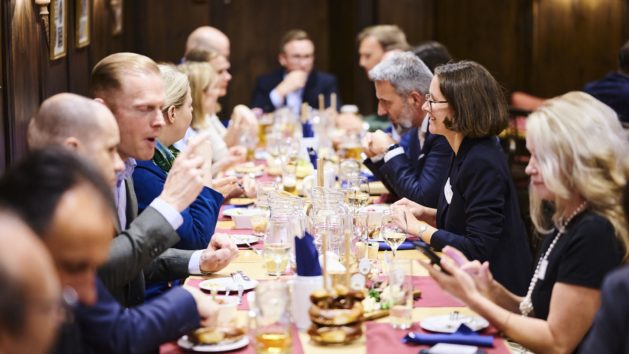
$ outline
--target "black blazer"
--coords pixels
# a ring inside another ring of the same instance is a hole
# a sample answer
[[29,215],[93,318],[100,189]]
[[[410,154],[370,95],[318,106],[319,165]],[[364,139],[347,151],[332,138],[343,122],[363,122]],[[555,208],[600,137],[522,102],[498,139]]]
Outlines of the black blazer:
[[374,163],[368,158],[364,163],[385,186],[399,197],[404,197],[430,208],[436,208],[443,185],[447,176],[452,150],[447,141],[444,137],[427,132],[424,144],[421,150],[418,137],[418,128],[413,128],[403,136],[401,144],[405,153],[396,156],[387,162],[381,161]]
[[[529,248],[526,230],[520,215],[517,195],[505,157],[496,136],[478,139],[464,139],[457,154],[452,159],[449,175],[449,182],[444,187],[440,197],[436,220],[438,229],[432,236],[431,245],[438,250],[449,244],[462,251],[470,260],[489,261],[491,270],[495,279],[512,292],[519,295],[524,295],[527,289],[532,269],[532,258]],[[447,200],[445,192],[450,185],[452,193],[451,201]]]
[[[330,106],[330,95],[335,92],[337,96],[337,110],[342,105],[337,86],[337,80],[334,75],[313,69],[310,73],[303,91],[302,102],[308,103],[311,107],[318,108],[318,94],[324,94],[326,107]],[[264,112],[274,112],[275,108],[269,97],[270,92],[283,80],[285,73],[285,69],[278,69],[270,73],[263,75],[257,78],[255,88],[252,95],[250,107],[257,107],[263,109]]]

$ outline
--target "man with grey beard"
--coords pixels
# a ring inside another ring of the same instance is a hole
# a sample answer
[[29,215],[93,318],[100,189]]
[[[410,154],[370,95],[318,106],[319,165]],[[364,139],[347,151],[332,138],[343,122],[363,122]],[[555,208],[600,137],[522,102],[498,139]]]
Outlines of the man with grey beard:
[[369,78],[374,81],[378,105],[378,114],[388,116],[397,132],[402,137],[399,144],[389,135],[380,130],[366,135],[363,141],[363,149],[368,157],[364,163],[385,185],[389,191],[401,198],[406,198],[431,208],[436,207],[447,175],[452,151],[444,137],[430,134],[428,130],[429,121],[422,109],[433,75],[423,62],[411,53],[405,52],[391,55],[369,71]]

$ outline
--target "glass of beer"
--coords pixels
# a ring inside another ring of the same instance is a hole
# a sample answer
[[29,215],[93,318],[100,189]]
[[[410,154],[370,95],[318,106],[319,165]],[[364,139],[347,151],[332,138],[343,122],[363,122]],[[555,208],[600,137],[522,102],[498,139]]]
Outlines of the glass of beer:
[[412,270],[412,260],[406,259],[394,260],[390,265],[388,273],[388,291],[384,300],[388,302],[390,306],[390,322],[393,328],[406,329],[410,328],[412,324],[413,296]]
[[278,277],[284,273],[287,267],[290,255],[291,243],[291,239],[293,232],[293,227],[287,215],[273,215],[269,220],[264,240],[263,253],[264,262],[268,275]]
[[252,310],[254,315],[250,317],[250,331],[256,354],[288,354],[292,352],[292,342],[290,332],[290,294],[288,284],[284,282],[276,281],[267,281],[259,283],[255,291],[255,305]]
[[282,182],[284,191],[285,191],[294,195],[297,195],[297,162],[294,158],[290,160],[285,162],[282,167]]

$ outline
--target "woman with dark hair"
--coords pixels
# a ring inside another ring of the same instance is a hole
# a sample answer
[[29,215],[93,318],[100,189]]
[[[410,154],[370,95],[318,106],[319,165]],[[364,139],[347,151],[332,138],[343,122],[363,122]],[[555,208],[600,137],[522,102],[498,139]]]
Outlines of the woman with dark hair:
[[[497,136],[508,124],[507,109],[503,94],[497,82],[485,68],[475,62],[462,61],[437,67],[423,108],[430,120],[430,133],[444,136],[454,152],[450,165],[448,177],[436,209],[426,207],[405,199],[398,201],[394,206],[403,206],[408,221],[407,232],[420,236],[422,240],[439,250],[448,245],[458,248],[470,259],[490,262],[495,279],[516,294],[524,294],[531,269],[531,260],[525,227],[520,216],[517,197],[505,156],[499,144]],[[419,222],[418,218],[427,223]]]
[[[621,202],[629,170],[628,143],[614,110],[584,92],[572,92],[547,101],[527,118],[527,148],[532,155],[525,172],[530,176],[530,208],[532,221],[538,232],[545,235],[536,266],[525,296],[517,296],[492,279],[491,264],[468,260],[454,248],[446,247],[441,265],[450,275],[425,265],[431,276],[447,291],[463,301],[473,310],[510,338],[536,353],[570,353],[576,350],[591,326],[601,301],[601,284],[605,276],[613,269],[629,259],[629,236]],[[614,275],[606,284],[615,294],[603,289],[603,311],[607,320],[594,328],[591,337],[594,342],[584,343],[584,353],[619,353],[620,341],[626,342],[628,282],[619,281],[619,275]],[[614,347],[607,347],[607,339],[614,341]]]

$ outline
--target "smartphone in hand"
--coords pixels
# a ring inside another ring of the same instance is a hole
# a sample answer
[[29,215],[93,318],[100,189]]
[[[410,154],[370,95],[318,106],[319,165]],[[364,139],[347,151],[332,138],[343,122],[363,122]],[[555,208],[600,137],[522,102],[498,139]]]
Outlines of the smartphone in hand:
[[412,244],[429,259],[431,264],[438,266],[440,270],[444,273],[449,274],[446,270],[441,267],[441,257],[434,252],[426,242],[420,240],[412,241]]

